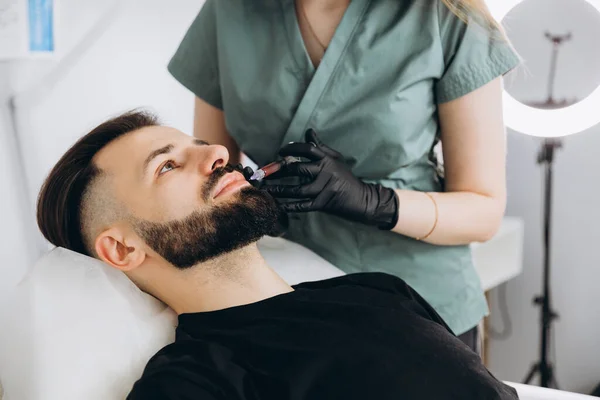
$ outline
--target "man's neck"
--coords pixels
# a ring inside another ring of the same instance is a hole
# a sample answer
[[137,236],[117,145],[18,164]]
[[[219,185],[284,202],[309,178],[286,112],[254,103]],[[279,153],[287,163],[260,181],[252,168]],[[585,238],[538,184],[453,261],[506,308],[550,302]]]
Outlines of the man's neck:
[[291,287],[274,271],[268,266],[258,250],[256,244],[251,245],[183,271],[178,271],[162,281],[159,290],[152,290],[178,314],[213,311],[253,303],[281,294],[293,291]]

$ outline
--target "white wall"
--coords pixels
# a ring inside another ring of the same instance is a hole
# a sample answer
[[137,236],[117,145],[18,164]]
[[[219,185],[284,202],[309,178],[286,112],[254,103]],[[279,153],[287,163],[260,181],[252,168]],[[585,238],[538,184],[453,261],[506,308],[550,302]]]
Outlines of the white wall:
[[[600,256],[596,247],[600,238],[600,220],[598,176],[600,160],[597,156],[600,145],[600,125],[588,131],[565,139],[564,148],[556,152],[553,213],[552,254],[552,282],[554,305],[561,317],[555,324],[556,369],[558,381],[562,389],[588,393],[600,382],[600,314],[595,307],[600,301],[600,293],[597,289],[600,281]],[[554,33],[561,34],[573,30],[573,41],[564,45],[559,56],[556,97],[586,97],[600,82],[600,15],[581,0],[528,0],[512,13],[507,21],[511,38],[516,48],[526,60],[529,73],[518,72],[517,78],[507,79],[508,90],[519,99],[545,100],[550,47],[542,36],[547,27]],[[516,381],[522,380],[539,353],[539,308],[532,305],[533,296],[541,293],[542,265],[542,206],[543,202],[542,169],[536,162],[539,140],[511,131],[508,137],[508,184],[509,194],[507,214],[523,217],[525,222],[524,273],[506,286],[506,292],[513,325],[513,334],[508,340],[491,342],[491,368],[500,378]],[[503,327],[498,305],[498,290],[493,293],[492,325],[499,330]]]
[[[107,117],[134,107],[146,107],[159,113],[165,122],[189,132],[192,125],[193,96],[167,74],[166,65],[184,33],[201,6],[201,1],[181,0],[176,2],[131,0],[119,2],[120,8],[106,24],[110,24],[107,30],[56,85],[49,92],[34,96],[35,102],[29,105],[29,100],[25,101],[20,111],[20,122],[27,150],[32,153],[29,172],[36,192],[48,169],[75,139],[85,133]],[[62,14],[63,22],[61,32],[69,32],[64,37],[66,47],[71,48],[101,13],[106,11],[112,3],[105,2],[62,0]],[[31,62],[19,67],[19,75],[29,75],[27,82],[19,81],[19,87],[24,88],[36,81],[30,76],[42,74],[39,68]]]
[[26,200],[26,189],[18,174],[20,169],[16,155],[17,144],[11,134],[11,124],[7,104],[7,97],[10,90],[8,86],[8,73],[7,66],[0,64],[0,227],[0,260],[0,298],[8,286],[14,284],[19,278],[26,265],[33,260],[27,245],[32,236],[27,234],[33,226],[33,217],[23,205]]
[[[119,2],[121,8],[107,30],[73,67],[53,87],[23,98],[19,113],[19,127],[24,137],[27,173],[31,183],[29,199],[31,205],[46,173],[73,141],[110,115],[138,106],[147,106],[161,115],[166,122],[186,132],[192,132],[192,95],[169,76],[166,64],[182,36],[201,6],[202,0],[131,0]],[[597,205],[600,194],[595,182],[600,161],[595,155],[600,147],[600,127],[567,139],[564,148],[557,155],[553,250],[553,273],[555,304],[562,316],[556,325],[557,370],[559,382],[567,389],[586,392],[600,380],[600,323],[593,306],[600,301],[600,293],[595,290],[600,279],[596,242],[600,235],[600,217]],[[508,340],[492,342],[491,367],[501,378],[520,381],[537,355],[537,309],[531,305],[531,298],[539,291],[541,279],[541,172],[535,161],[538,142],[512,131],[509,135],[508,175],[509,193],[508,214],[524,217],[526,225],[524,274],[508,284],[507,291],[514,332]],[[0,253],[10,261],[0,265],[0,280],[17,277],[29,262],[23,255],[28,254],[29,246],[23,245],[25,238],[29,241],[19,209],[33,211],[12,189],[20,187],[14,171],[15,162],[10,157],[6,110],[0,106],[0,206],[1,213]],[[60,31],[65,50],[71,49],[111,3],[88,0],[62,0]],[[26,91],[54,66],[56,62],[21,62],[8,65],[0,64],[0,95],[7,94],[6,81],[15,91]],[[578,51],[561,63],[561,69],[590,66],[591,71],[572,70],[575,81],[558,83],[559,95],[582,94],[592,71],[600,71],[600,54],[589,51],[583,58]],[[534,17],[541,13],[551,16],[555,24],[565,21],[564,14],[548,12],[547,4],[555,0],[528,0],[537,4],[525,8],[530,26],[543,32],[544,23]],[[535,53],[530,63],[547,62],[547,46],[530,38]],[[521,94],[546,93],[535,77],[525,81],[530,87],[521,87]],[[567,15],[588,19],[589,12],[579,13],[572,7]],[[492,324],[499,328],[501,323],[497,310],[493,310]],[[598,49],[598,45],[591,41],[591,49]],[[563,0],[571,4],[582,0]],[[526,40],[516,46],[523,47]]]

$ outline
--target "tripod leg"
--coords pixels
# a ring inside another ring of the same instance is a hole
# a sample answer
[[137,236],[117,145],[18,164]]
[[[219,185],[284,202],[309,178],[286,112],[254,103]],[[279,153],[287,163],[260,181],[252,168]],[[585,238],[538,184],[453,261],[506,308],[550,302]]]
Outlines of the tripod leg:
[[531,368],[528,374],[524,380],[523,381],[524,384],[529,384],[535,375],[539,368],[539,363],[535,363]]
[[560,389],[558,384],[554,370],[552,365],[549,365],[549,387],[552,388],[556,389]]

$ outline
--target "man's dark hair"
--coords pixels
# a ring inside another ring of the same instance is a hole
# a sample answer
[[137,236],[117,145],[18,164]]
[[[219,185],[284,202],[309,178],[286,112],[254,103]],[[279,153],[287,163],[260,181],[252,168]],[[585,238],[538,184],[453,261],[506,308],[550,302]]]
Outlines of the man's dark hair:
[[51,171],[42,186],[37,200],[37,222],[40,230],[46,239],[54,245],[84,254],[93,256],[92,244],[86,242],[82,227],[81,213],[84,194],[89,190],[93,183],[102,175],[102,171],[93,163],[92,159],[98,152],[114,140],[126,134],[137,130],[146,127],[159,125],[157,117],[145,111],[133,110],[107,121],[103,123],[81,138],[64,154]]

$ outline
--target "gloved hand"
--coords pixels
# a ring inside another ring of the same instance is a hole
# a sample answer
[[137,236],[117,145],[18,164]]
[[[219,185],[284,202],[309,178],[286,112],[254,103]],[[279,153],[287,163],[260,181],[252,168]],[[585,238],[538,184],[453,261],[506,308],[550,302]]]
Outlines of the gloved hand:
[[313,130],[307,130],[305,142],[290,143],[282,148],[279,153],[281,157],[290,156],[306,158],[311,161],[287,164],[280,171],[268,178],[298,177],[310,179],[309,183],[297,186],[283,185],[265,185],[264,189],[271,193],[275,198],[302,199],[297,201],[281,203],[281,207],[288,212],[298,212],[321,211],[354,221],[375,226],[388,231],[397,225],[399,202],[395,191],[377,184],[368,184],[355,177],[345,163],[341,154],[322,143]]

